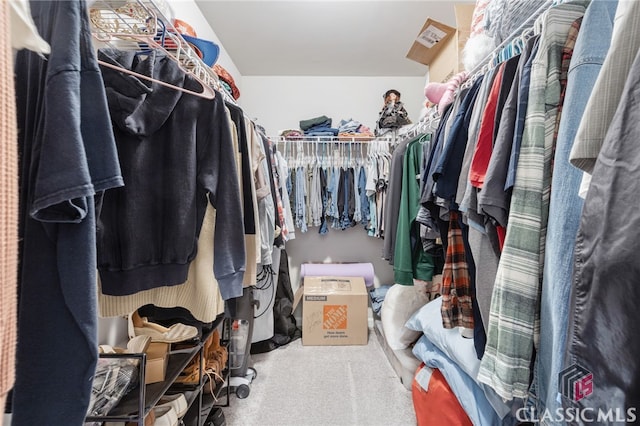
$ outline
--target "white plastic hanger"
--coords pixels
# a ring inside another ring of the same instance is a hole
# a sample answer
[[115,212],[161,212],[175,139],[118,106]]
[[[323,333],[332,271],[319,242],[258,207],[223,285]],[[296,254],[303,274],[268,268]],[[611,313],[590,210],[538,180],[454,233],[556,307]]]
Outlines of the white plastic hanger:
[[[196,54],[167,20],[157,19],[161,11],[153,10],[153,3],[145,3],[141,0],[128,2],[123,6],[121,1],[118,8],[108,0],[101,0],[93,3],[89,13],[90,20],[92,24],[92,36],[101,43],[112,44],[118,49],[142,50],[141,45],[146,45],[150,48],[159,50],[176,63],[183,72],[192,76],[202,87],[202,91],[198,92],[187,89],[99,60],[100,65],[183,92],[212,100],[215,96],[214,86],[219,86],[218,80],[214,73]],[[163,46],[155,39],[159,33],[164,35],[166,41],[170,41]],[[166,45],[176,46],[168,51]]]

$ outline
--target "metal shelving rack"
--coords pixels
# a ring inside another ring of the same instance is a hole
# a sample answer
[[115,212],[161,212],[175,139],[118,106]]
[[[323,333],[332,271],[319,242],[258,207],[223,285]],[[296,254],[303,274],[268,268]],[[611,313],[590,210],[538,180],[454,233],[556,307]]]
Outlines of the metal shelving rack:
[[[207,416],[208,411],[203,410],[203,406],[207,408],[206,400],[203,396],[203,390],[207,380],[206,376],[202,374],[204,362],[203,344],[214,330],[224,321],[221,314],[214,322],[210,330],[204,333],[200,341],[191,348],[170,351],[164,382],[145,385],[145,370],[146,354],[142,353],[132,354],[100,354],[100,358],[134,358],[139,360],[138,377],[139,386],[128,393],[104,416],[87,416],[85,421],[103,422],[107,421],[126,422],[136,422],[139,426],[144,426],[144,419],[157,403],[163,395],[180,392],[184,393],[188,403],[189,409],[185,417],[187,425],[202,425]],[[173,387],[175,380],[195,356],[199,356],[200,372],[198,384],[190,387],[180,386],[179,388]],[[227,361],[227,365],[222,375],[224,381],[216,386],[214,394],[217,398],[224,389],[224,384],[228,379],[229,366]],[[229,399],[229,391],[227,386],[227,406]],[[229,342],[221,340],[221,345],[225,345]],[[214,404],[210,404],[209,410],[213,408]]]

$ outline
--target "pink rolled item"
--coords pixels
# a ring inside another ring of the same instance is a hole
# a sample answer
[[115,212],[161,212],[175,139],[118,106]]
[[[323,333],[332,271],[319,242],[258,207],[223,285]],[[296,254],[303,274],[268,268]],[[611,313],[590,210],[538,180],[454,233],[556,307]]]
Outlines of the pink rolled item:
[[424,92],[427,99],[434,104],[438,104],[442,98],[444,94],[447,89],[447,83],[428,83],[425,88]]
[[467,72],[463,71],[452,77],[447,83],[428,83],[425,89],[425,95],[429,101],[438,104],[438,111],[441,116],[444,112],[445,108],[452,103],[455,98],[455,93],[458,87],[468,78]]
[[327,276],[342,277],[363,277],[366,287],[374,287],[374,269],[372,263],[306,263],[301,265],[300,272],[300,278],[309,277]]

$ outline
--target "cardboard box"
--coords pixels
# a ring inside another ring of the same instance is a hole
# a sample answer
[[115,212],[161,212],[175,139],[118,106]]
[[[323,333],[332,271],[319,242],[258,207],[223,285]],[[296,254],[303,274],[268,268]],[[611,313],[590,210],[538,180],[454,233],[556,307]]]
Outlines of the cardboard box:
[[451,27],[435,20],[428,18],[418,34],[406,57],[410,59],[425,65],[430,65],[436,57],[454,36],[456,32],[456,28]]
[[145,384],[155,383],[164,381],[166,372],[170,348],[170,344],[166,343],[159,343],[155,342],[150,344],[146,352],[145,380]]
[[406,57],[429,67],[429,82],[445,82],[464,69],[462,52],[470,34],[473,12],[475,8],[475,4],[456,4],[454,7],[456,19],[456,29],[428,18]]
[[368,295],[363,277],[305,277],[303,285],[302,330],[302,345],[365,345],[368,341]]

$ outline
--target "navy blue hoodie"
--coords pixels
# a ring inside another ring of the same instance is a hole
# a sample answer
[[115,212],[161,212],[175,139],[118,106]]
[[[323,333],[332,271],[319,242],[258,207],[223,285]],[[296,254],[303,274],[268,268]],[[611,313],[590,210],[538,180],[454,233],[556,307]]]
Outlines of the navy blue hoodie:
[[[243,216],[233,143],[222,96],[218,94],[213,100],[208,100],[102,66],[102,70],[125,186],[105,194],[98,226],[98,262],[103,294],[126,295],[153,288],[181,284],[186,281],[189,263],[196,257],[197,240],[208,201],[216,208],[214,251],[214,272],[224,299],[241,296],[245,263]],[[174,85],[197,91],[200,85],[182,71],[173,60],[154,51],[146,55],[114,50],[100,50],[98,59]]]

